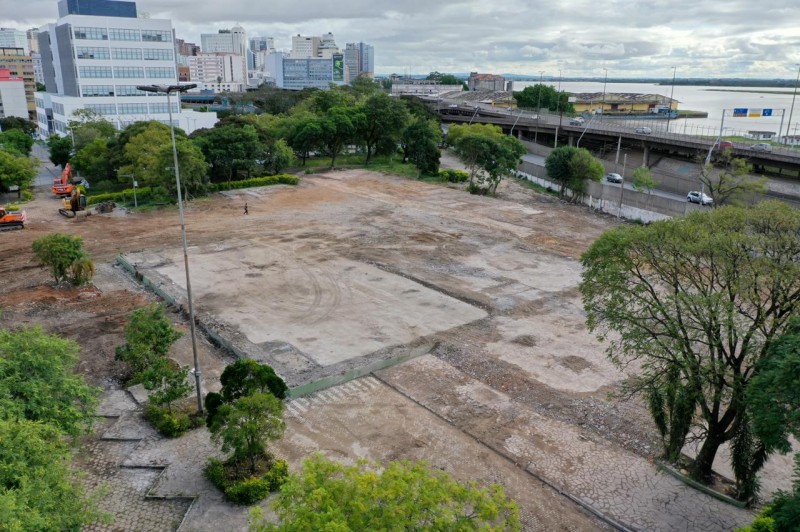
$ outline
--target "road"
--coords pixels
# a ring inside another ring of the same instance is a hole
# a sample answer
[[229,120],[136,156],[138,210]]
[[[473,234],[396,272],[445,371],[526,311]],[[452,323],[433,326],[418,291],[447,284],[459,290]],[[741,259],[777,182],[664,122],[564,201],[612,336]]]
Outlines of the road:
[[46,147],[37,143],[34,143],[32,153],[32,155],[38,158],[40,163],[34,186],[39,187],[49,187],[53,184],[53,179],[58,178],[61,172],[60,168],[52,164],[49,158],[49,152]]
[[[655,189],[650,193],[654,196],[675,200],[682,201],[686,200],[685,196]],[[523,161],[542,167],[544,169],[545,157],[529,153],[522,156]],[[603,186],[619,188],[622,185],[608,182],[604,178],[603,182]],[[630,181],[624,183],[624,189],[633,191],[635,190]]]

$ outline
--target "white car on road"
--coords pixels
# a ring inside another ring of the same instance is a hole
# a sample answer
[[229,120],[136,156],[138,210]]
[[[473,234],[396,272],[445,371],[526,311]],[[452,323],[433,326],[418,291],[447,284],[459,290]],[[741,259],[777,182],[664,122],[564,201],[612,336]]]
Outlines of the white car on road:
[[608,182],[613,183],[622,183],[623,179],[621,175],[617,173],[608,173],[605,177]]
[[638,127],[636,128],[635,129],[635,133],[640,134],[645,134],[647,135],[652,134],[652,129],[648,127]]
[[687,196],[687,201],[691,203],[696,203],[702,205],[710,206],[713,205],[713,198],[701,192],[697,191],[690,191]]

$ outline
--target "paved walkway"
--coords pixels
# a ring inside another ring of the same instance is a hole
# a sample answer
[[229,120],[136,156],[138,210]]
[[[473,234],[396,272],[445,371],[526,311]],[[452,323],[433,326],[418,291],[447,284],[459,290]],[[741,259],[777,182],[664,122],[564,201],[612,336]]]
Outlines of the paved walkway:
[[751,522],[754,516],[751,512],[734,507],[695,490],[668,475],[658,472],[653,464],[597,436],[583,433],[574,426],[545,417],[504,394],[469,377],[455,368],[431,356],[425,356],[405,364],[378,372],[379,378],[501,453],[526,466],[528,470],[632,529],[652,531],[728,531]]

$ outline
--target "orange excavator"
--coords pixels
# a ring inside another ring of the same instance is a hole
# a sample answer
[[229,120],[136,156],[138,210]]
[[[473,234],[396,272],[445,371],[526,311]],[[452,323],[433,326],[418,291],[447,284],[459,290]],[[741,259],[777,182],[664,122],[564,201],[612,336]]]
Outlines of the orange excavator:
[[70,163],[67,163],[60,177],[61,178],[54,179],[52,187],[52,192],[56,195],[61,197],[70,196],[75,186],[72,181],[74,176]]
[[25,211],[12,211],[0,206],[0,231],[4,231],[16,229],[23,229],[26,219],[26,215]]

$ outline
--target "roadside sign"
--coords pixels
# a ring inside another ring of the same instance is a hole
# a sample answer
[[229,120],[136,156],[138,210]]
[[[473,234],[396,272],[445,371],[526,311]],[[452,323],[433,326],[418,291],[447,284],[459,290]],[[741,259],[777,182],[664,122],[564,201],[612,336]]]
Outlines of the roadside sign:
[[773,109],[763,109],[762,112],[762,116],[767,117],[773,116],[772,115]]
[[748,109],[746,108],[734,108],[733,111],[733,117],[746,117],[748,113]]

